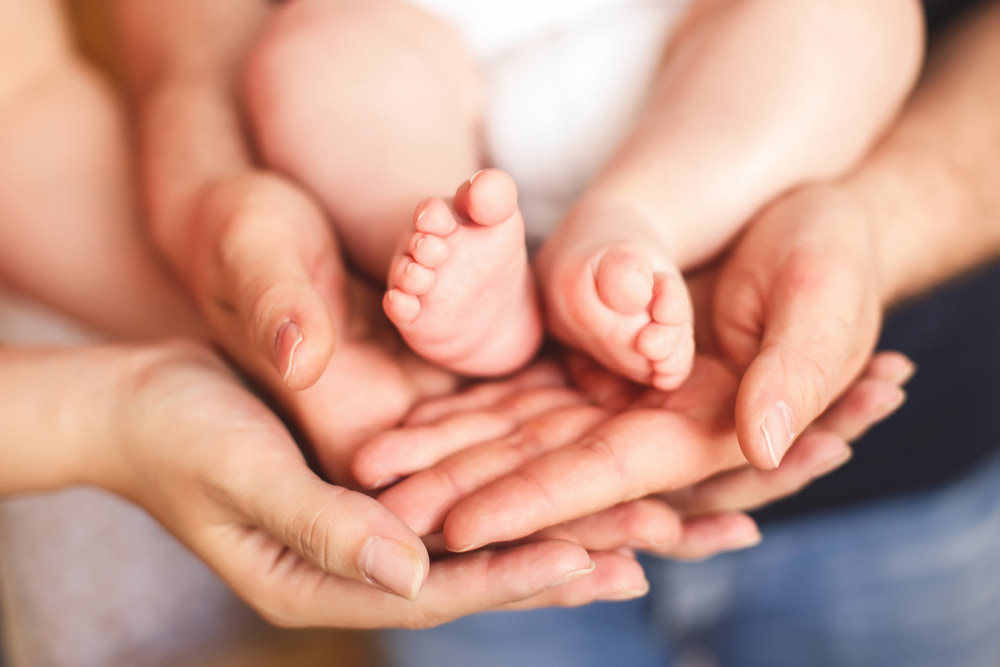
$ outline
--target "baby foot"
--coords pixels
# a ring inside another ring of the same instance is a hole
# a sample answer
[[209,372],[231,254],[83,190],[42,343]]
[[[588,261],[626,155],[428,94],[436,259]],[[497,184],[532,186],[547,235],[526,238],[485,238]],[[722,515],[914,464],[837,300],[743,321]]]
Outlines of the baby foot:
[[459,187],[450,206],[441,199],[426,199],[414,212],[414,232],[407,237],[389,271],[389,288],[382,302],[386,313],[415,352],[434,362],[461,373],[483,376],[502,375],[521,367],[535,355],[544,334],[534,281],[527,260],[522,216],[517,206],[517,190],[510,176],[498,170],[483,170]]
[[[603,210],[600,227],[577,223],[561,227],[543,247],[536,261],[551,332],[566,343],[585,351],[608,368],[633,380],[664,390],[675,389],[688,377],[694,359],[693,314],[689,293],[677,267],[666,258],[666,252],[655,253],[659,246],[652,235],[638,230],[649,223],[633,212]],[[649,238],[649,243],[616,240],[622,238]],[[614,230],[614,240],[606,240],[609,228]]]

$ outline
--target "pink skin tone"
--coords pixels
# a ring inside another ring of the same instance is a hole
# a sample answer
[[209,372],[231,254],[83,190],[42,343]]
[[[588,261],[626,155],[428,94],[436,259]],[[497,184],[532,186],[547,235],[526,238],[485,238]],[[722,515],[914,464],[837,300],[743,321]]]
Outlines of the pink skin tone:
[[383,302],[385,311],[412,349],[427,359],[462,373],[481,375],[501,375],[522,367],[535,355],[544,334],[537,301],[535,285],[527,263],[523,221],[516,202],[516,189],[510,177],[496,169],[479,172],[458,188],[450,206],[440,199],[429,199],[420,204],[414,213],[413,232],[405,240],[389,271],[389,287]]
[[[758,209],[797,183],[841,173],[873,142],[913,83],[921,54],[919,10],[912,0],[879,3],[814,0],[792,6],[772,0],[696,3],[671,42],[646,104],[629,134],[543,248],[534,264],[545,307],[545,323],[552,334],[631,380],[665,390],[675,389],[689,376],[694,358],[693,309],[680,273],[714,258]],[[474,207],[497,207],[506,213],[494,220],[457,201],[450,211],[438,203],[420,205],[411,224],[406,219],[421,193],[436,194],[483,163],[480,75],[458,37],[434,19],[398,2],[304,2],[288,6],[265,36],[266,55],[251,62],[249,81],[251,115],[266,159],[312,189],[331,217],[353,262],[372,276],[389,276],[385,310],[414,350],[429,360],[465,374],[489,376],[512,372],[530,358],[540,339],[534,292],[525,264],[520,219],[514,220],[514,187],[467,191]],[[351,85],[351,105],[334,93],[318,94],[309,78],[293,73],[323,71],[332,86]],[[300,354],[311,345],[308,331],[279,348],[282,355]],[[841,57],[846,41],[879,49],[875,58],[863,48]],[[768,40],[769,33],[796,38]],[[489,171],[489,183],[505,177]],[[838,141],[815,141],[835,134]]]
[[[376,485],[390,474],[411,475],[378,497],[421,535],[443,531],[447,548],[464,552],[486,544],[520,539],[536,534],[570,536],[592,547],[624,530],[644,548],[672,555],[695,553],[688,530],[716,530],[728,533],[729,543],[715,548],[732,549],[754,545],[760,538],[753,525],[733,515],[800,489],[803,484],[845,463],[851,457],[847,442],[898,408],[905,396],[898,387],[912,374],[913,365],[899,354],[883,352],[874,359],[857,383],[799,438],[781,469],[766,472],[752,468],[738,454],[732,416],[736,379],[714,360],[700,359],[689,383],[673,394],[631,391],[634,400],[621,412],[593,405],[539,365],[506,382],[475,387],[466,394],[442,399],[415,411],[404,428],[378,436],[360,449],[352,467],[361,481]],[[722,473],[694,485],[680,481],[703,477],[708,468]],[[667,509],[655,502],[660,492],[671,492]],[[608,372],[591,369],[596,381]]]
[[630,379],[664,390],[676,389],[690,374],[694,353],[692,305],[684,281],[675,264],[666,260],[667,253],[649,251],[664,245],[653,223],[639,207],[584,199],[576,206],[564,223],[545,244],[535,263],[545,293],[549,328],[556,337],[590,353],[600,363]]

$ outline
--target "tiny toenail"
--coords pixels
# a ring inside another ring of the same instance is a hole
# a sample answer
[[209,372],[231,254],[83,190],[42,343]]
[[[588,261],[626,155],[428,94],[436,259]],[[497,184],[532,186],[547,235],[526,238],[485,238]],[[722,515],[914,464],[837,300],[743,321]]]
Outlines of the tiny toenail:
[[470,184],[474,182],[482,173],[484,173],[485,169],[481,169],[473,174],[469,179]]
[[424,218],[428,211],[430,207],[430,200],[421,203],[417,208],[415,212],[414,221],[415,224],[420,222]]

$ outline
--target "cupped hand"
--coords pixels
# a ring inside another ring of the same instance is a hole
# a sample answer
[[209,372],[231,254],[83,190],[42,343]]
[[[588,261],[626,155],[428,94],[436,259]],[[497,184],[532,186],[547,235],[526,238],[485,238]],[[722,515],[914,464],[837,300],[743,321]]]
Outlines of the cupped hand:
[[464,552],[485,544],[520,539],[539,533],[574,540],[593,548],[637,547],[685,558],[703,557],[719,550],[747,546],[760,539],[753,522],[740,512],[794,492],[809,481],[847,461],[850,450],[845,442],[897,408],[903,399],[899,385],[906,379],[909,362],[898,354],[884,353],[873,360],[868,372],[794,446],[784,467],[768,473],[748,467],[738,447],[733,416],[738,378],[717,360],[699,356],[691,380],[673,393],[643,390],[619,381],[595,364],[577,363],[574,375],[588,385],[612,388],[605,396],[614,409],[593,404],[581,391],[569,388],[567,378],[550,362],[542,362],[511,380],[477,386],[463,394],[430,402],[413,412],[405,427],[375,437],[359,451],[353,465],[356,477],[370,486],[406,476],[378,499],[422,535],[442,530],[448,549]]
[[229,353],[264,383],[277,388],[301,389],[314,384],[324,371],[335,346],[336,333],[333,320],[345,308],[342,297],[346,280],[337,242],[321,209],[300,187],[271,172],[249,170],[211,184],[202,192],[194,213],[190,244],[192,250],[187,265],[189,281],[203,313]]
[[722,356],[742,377],[736,404],[736,430],[744,454],[753,465],[765,469],[776,468],[793,440],[853,382],[870,358],[880,330],[882,312],[874,243],[869,218],[863,206],[837,184],[805,186],[784,196],[762,211],[708,279],[716,281],[709,300],[704,302],[706,326],[698,340],[701,349],[712,349],[716,342]]
[[287,626],[324,625],[344,627],[427,626],[485,609],[580,603],[643,593],[646,583],[640,567],[628,553],[592,553],[572,542],[551,540],[518,547],[430,561],[421,541],[403,522],[371,497],[322,481],[308,467],[286,427],[259,401],[253,397],[207,349],[187,343],[130,348],[121,361],[116,389],[108,400],[112,438],[101,438],[90,457],[91,480],[142,505],[226,580],[229,585],[269,620]]

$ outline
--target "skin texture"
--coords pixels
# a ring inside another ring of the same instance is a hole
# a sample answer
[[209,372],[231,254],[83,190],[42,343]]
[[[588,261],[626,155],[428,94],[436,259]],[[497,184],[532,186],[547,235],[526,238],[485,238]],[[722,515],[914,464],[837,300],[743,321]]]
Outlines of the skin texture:
[[[833,185],[857,200],[870,215],[868,223],[875,240],[875,282],[872,288],[881,305],[907,295],[910,285],[926,286],[995,255],[998,232],[986,222],[999,218],[986,214],[996,202],[985,176],[994,173],[997,150],[991,150],[997,135],[993,88],[985,83],[995,80],[996,9],[992,9],[961,29],[966,31],[938,53],[917,95],[900,122],[862,168]],[[253,260],[259,256],[250,251],[225,253],[233,239],[246,238],[247,247],[273,251],[287,259],[296,276],[313,276],[304,258],[312,248],[332,246],[324,226],[304,218],[292,225],[275,226],[275,236],[262,235],[269,245],[255,245],[253,233],[215,236],[201,256],[202,268],[184,275],[220,277],[214,282],[192,280],[193,290],[202,294],[202,304],[238,304],[237,308],[220,308],[220,319],[229,318],[233,328],[231,350],[244,350],[242,358],[256,361],[261,376],[288,377],[304,384],[323,377],[324,363],[296,363],[296,372],[290,377],[282,370],[283,362],[270,352],[283,318],[266,316],[255,322],[260,328],[245,327],[245,313],[254,313],[261,294],[285,294],[284,288],[259,289],[267,275]],[[760,420],[746,415],[766,414],[774,405],[754,406],[750,399],[764,391],[800,390],[802,395],[783,395],[794,416],[792,432],[800,432],[819,410],[831,404],[839,395],[836,382],[824,382],[827,376],[838,378],[855,362],[855,350],[863,349],[871,333],[859,326],[858,337],[842,328],[822,340],[823,345],[806,351],[801,364],[787,366],[785,374],[766,372],[746,377],[737,390],[734,379],[729,380],[726,394],[717,400],[735,400],[737,419],[730,427],[750,460],[768,468],[774,464],[770,453],[779,449],[760,445]],[[351,325],[352,317],[333,315],[331,320],[358,327],[354,340],[358,341],[341,368],[352,368],[353,360],[369,369],[372,357],[387,364],[375,374],[381,379],[372,386],[392,387],[400,401],[392,403],[379,418],[360,426],[344,422],[333,428],[315,424],[307,426],[331,471],[342,470],[357,444],[399,418],[423,397],[448,393],[454,388],[454,380],[426,369],[416,374],[409,365],[414,361],[386,339],[375,335],[377,320],[360,318],[361,325]],[[192,108],[213,111],[195,119],[219,119],[213,112],[227,108],[226,85],[207,85],[204,78],[191,79],[160,77],[165,86],[154,90],[152,83],[146,82],[146,132],[155,134],[152,124],[158,113],[183,127],[186,115],[167,113],[170,103],[189,110],[187,93],[194,94],[194,99],[223,105]],[[747,311],[763,314],[762,336],[772,347],[786,340],[797,341],[795,327],[781,326],[780,322],[797,322],[796,315],[806,304],[802,299],[771,298],[789,286],[781,271],[763,282],[761,301],[770,307]],[[698,435],[698,424],[682,412],[673,415],[658,413],[671,405],[654,402],[648,413],[620,417],[599,433],[607,437],[616,432],[655,436],[649,425],[665,420],[673,427]],[[245,183],[255,184],[258,174],[241,161],[232,174],[224,169],[196,174],[180,193],[201,192],[205,182],[235,184],[238,194]],[[846,295],[837,290],[820,291],[845,321],[865,321],[866,289],[851,290]],[[357,389],[338,385],[330,375],[325,390],[312,395],[314,403],[289,401],[291,412],[298,407],[306,417],[309,407],[339,405],[337,398],[357,396]],[[619,490],[613,484],[601,487],[599,499],[585,499],[585,508],[650,491],[652,483],[647,476],[631,487],[627,479]],[[538,513],[526,505],[526,515],[517,520],[517,533],[528,534],[546,519],[553,521],[573,514],[567,507],[549,507]],[[490,536],[489,532],[457,519],[450,538],[452,546],[465,547]],[[712,312],[712,276],[708,276],[704,293],[695,292],[693,302],[696,312]],[[704,373],[725,377],[736,361],[722,352],[715,352],[716,359]],[[310,348],[310,336],[295,351],[307,358],[323,359],[323,345]],[[250,229],[248,221],[270,218],[248,215],[229,225],[224,221],[214,230]],[[737,458],[731,449],[720,445],[720,458],[709,463],[729,468]],[[586,446],[564,455],[570,467],[589,455]],[[357,442],[338,450],[335,445],[340,436],[335,431],[350,432]],[[254,212],[254,200],[244,193],[237,199],[251,203],[231,210]],[[310,280],[280,284],[303,285],[306,292],[322,294]],[[229,137],[238,123],[226,121],[217,137]],[[244,155],[243,150],[205,151],[213,156]],[[197,146],[197,132],[176,145]],[[167,245],[172,233],[164,221],[161,242]],[[162,191],[159,201],[184,202],[184,196],[167,197]],[[336,262],[330,262],[322,275],[337,275]],[[333,289],[332,312],[337,304],[347,304]],[[182,269],[185,261],[176,250],[173,263]],[[723,339],[726,335],[710,330],[705,337]],[[161,212],[162,220],[187,220],[182,214],[173,218]],[[948,261],[929,263],[925,258],[943,256]],[[956,224],[944,226],[938,224],[941,219],[953,220]],[[161,165],[149,172],[171,173]],[[830,369],[817,376],[815,368]],[[949,156],[941,167],[940,155]],[[275,241],[290,239],[294,242],[282,244]],[[188,222],[177,229],[189,230]],[[173,143],[162,138],[164,147]],[[166,180],[158,187],[167,189]],[[228,265],[219,258],[230,258]],[[344,410],[352,404],[345,400]]]
[[[645,591],[643,572],[629,555],[589,552],[569,542],[551,540],[494,552],[428,562],[423,545],[403,523],[370,497],[322,482],[308,467],[287,430],[263,404],[246,391],[219,360],[202,346],[181,342],[150,345],[97,346],[79,349],[0,349],[5,437],[0,451],[5,462],[0,478],[0,494],[41,490],[85,482],[100,486],[140,504],[200,557],[269,621],[285,626],[428,626],[489,607],[581,604],[604,596],[615,599]],[[372,579],[381,572],[369,557],[372,535],[404,545],[412,555],[423,588],[418,602],[411,602]],[[22,390],[35,383],[61,389],[29,393]],[[595,563],[600,565],[600,575],[580,579]]]
[[122,111],[110,86],[90,64],[73,50],[56,1],[48,0],[26,4],[11,0],[1,0],[0,9],[0,150],[0,281],[9,289],[27,293],[96,329],[118,335],[147,338],[159,335],[203,335],[206,329],[177,282],[149,252],[150,244],[137,215],[138,207],[130,176],[135,167],[129,148]]
[[[536,264],[548,328],[555,336],[630,378],[663,389],[675,389],[690,372],[693,355],[692,306],[679,272],[716,255],[759,207],[797,183],[842,172],[876,139],[913,83],[922,53],[920,10],[916,0],[882,2],[812,0],[791,6],[774,0],[696,2],[667,49],[638,122],[540,253]],[[498,375],[520,368],[539,343],[538,317],[509,316],[512,300],[534,310],[520,225],[501,225],[449,235],[430,266],[414,261],[409,244],[421,199],[445,195],[486,164],[480,129],[484,121],[482,74],[461,39],[446,24],[404,3],[391,1],[305,0],[276,9],[248,60],[244,85],[253,134],[267,163],[301,183],[321,202],[352,261],[367,275],[390,281],[386,310],[416,352],[463,374]],[[499,320],[516,353],[507,358],[482,342],[481,324]],[[325,331],[304,335],[296,351],[326,344]],[[289,301],[284,306],[291,322],[304,314]],[[294,365],[306,384],[315,377]],[[492,238],[489,253],[481,248],[485,236]]]
[[[781,402],[790,410],[788,434],[813,433],[802,429],[839,396],[845,402],[833,404],[835,414],[855,405],[854,390],[870,386],[864,377],[849,394],[840,394],[845,377],[851,377],[872,346],[882,311],[920,286],[929,286],[998,256],[1000,202],[992,183],[1000,153],[1000,98],[989,84],[997,75],[1000,4],[993,2],[967,18],[932,52],[927,74],[894,128],[861,166],[842,180],[796,190],[761,213],[725,260],[692,281],[695,307],[704,326],[697,339],[708,355],[716,355],[715,365],[695,368],[693,379],[713,373],[726,383],[726,368],[747,368],[741,380],[730,376],[728,391],[715,386],[716,401],[734,401],[736,422],[727,423],[750,463],[769,469],[786,454],[775,432],[763,433],[767,414]],[[422,473],[387,492],[400,507],[410,504],[406,493],[447,499],[430,525],[442,522],[451,548],[523,535],[545,525],[648,493],[654,484],[669,485],[677,472],[669,465],[658,471],[633,463],[663,432],[712,434],[695,416],[710,407],[711,394],[700,396],[697,412],[683,403],[697,388],[686,385],[672,395],[649,395],[654,413],[628,413],[602,423],[563,447],[508,462],[499,479],[471,482],[433,471]],[[610,400],[629,400],[628,385],[599,380],[584,383]],[[513,505],[524,511],[507,526],[483,518]],[[716,450],[721,464],[731,463],[731,443]],[[886,396],[880,402],[888,409],[900,399]],[[652,461],[668,462],[671,454],[660,451]],[[449,455],[460,448],[452,437]],[[437,464],[447,471],[450,457]],[[421,477],[432,481],[421,489]],[[720,480],[736,479],[728,472]]]

